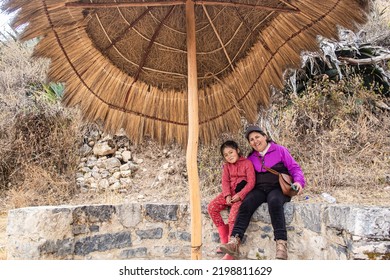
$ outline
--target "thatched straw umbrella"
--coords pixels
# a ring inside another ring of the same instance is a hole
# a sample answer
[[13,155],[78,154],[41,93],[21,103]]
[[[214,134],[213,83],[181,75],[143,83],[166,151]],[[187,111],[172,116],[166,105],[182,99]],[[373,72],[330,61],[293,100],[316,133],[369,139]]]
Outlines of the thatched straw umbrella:
[[144,136],[149,136],[162,143],[175,141],[187,147],[187,166],[190,186],[192,245],[192,259],[201,259],[200,198],[197,165],[198,140],[208,143],[223,131],[238,132],[241,127],[241,116],[254,123],[258,114],[259,106],[268,106],[271,86],[282,87],[282,73],[287,67],[299,67],[301,50],[313,51],[317,49],[317,35],[333,38],[337,36],[337,25],[351,29],[364,20],[365,0],[357,0],[169,0],[165,1],[151,0],[7,0],[4,7],[10,12],[20,9],[13,27],[28,23],[21,39],[41,38],[35,50],[35,55],[52,58],[49,75],[52,80],[66,83],[65,103],[70,106],[79,105],[87,119],[93,121],[102,120],[107,131],[115,132],[123,128],[133,142],[140,142]]

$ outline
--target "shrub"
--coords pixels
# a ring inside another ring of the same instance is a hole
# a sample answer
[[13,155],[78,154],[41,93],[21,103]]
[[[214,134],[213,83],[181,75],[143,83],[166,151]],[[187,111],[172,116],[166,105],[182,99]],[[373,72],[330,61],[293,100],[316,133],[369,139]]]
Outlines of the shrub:
[[[20,202],[22,197],[30,201],[27,205],[35,205],[50,200],[49,196],[65,199],[69,199],[75,189],[75,171],[79,160],[78,151],[80,144],[82,125],[80,114],[77,110],[65,108],[58,102],[62,92],[61,87],[54,84],[46,84],[47,61],[39,59],[31,59],[32,46],[31,42],[27,44],[21,44],[11,41],[8,45],[1,47],[0,78],[0,190],[3,195],[7,189]],[[35,191],[36,195],[32,195]]]

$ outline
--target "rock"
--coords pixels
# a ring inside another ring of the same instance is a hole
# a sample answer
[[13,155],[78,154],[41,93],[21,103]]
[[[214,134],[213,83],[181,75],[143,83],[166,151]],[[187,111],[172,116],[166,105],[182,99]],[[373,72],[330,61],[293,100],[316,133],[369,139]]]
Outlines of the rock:
[[107,179],[103,179],[98,182],[100,188],[107,189],[110,185],[108,180]]
[[83,238],[76,242],[74,246],[74,251],[75,255],[81,255],[83,256],[95,251],[102,252],[110,250],[116,248],[122,248],[127,247],[131,245],[131,237],[130,233],[126,232],[110,234],[97,235],[90,237]]
[[100,180],[101,178],[101,174],[99,172],[95,171],[92,172],[92,177],[97,180]]
[[144,160],[142,159],[135,158],[134,161],[136,164],[140,164],[143,163]]
[[110,185],[115,184],[113,183],[119,182],[119,178],[116,178],[112,176],[113,177],[109,177],[108,180]]
[[121,162],[116,158],[110,158],[105,161],[106,168],[108,171],[112,171],[116,168],[121,166]]
[[112,176],[114,178],[119,180],[120,177],[121,179],[121,173],[119,172],[114,172]]
[[128,148],[130,146],[130,142],[128,138],[124,135],[115,135],[113,138],[116,143],[117,143],[118,147],[124,148]]
[[126,178],[131,176],[131,170],[124,170],[126,171],[121,171],[121,176],[122,178]]
[[122,154],[122,158],[125,163],[126,161],[126,163],[130,161],[132,157],[132,155],[130,151],[124,151]]
[[120,167],[120,171],[126,171],[130,169],[130,166],[127,164],[122,165]]
[[111,185],[110,186],[109,188],[112,190],[118,190],[122,187],[119,181],[117,181]]
[[130,186],[132,182],[130,178],[120,178],[120,182],[121,184],[126,186]]
[[79,171],[85,173],[91,172],[92,170],[88,167],[82,167],[82,169],[81,167]]
[[85,156],[91,153],[92,149],[89,145],[85,144],[80,148],[80,154],[83,156]]
[[103,169],[107,166],[105,166],[105,162],[107,159],[107,158],[105,155],[104,157],[100,157],[97,161],[95,166],[101,169]]
[[150,229],[142,230],[137,230],[136,232],[137,236],[138,236],[142,239],[162,239],[163,229],[159,227],[159,228]]
[[[134,164],[131,162],[128,163],[128,164],[131,171],[134,172],[138,170],[139,168],[139,166],[135,164]],[[147,171],[147,169],[143,169],[143,171]]]
[[178,219],[177,213],[178,211],[178,205],[172,204],[173,205],[161,204],[147,204],[145,205],[146,215],[157,221],[165,221],[169,220],[174,221]]
[[100,173],[102,178],[106,178],[110,177],[111,173],[109,171],[105,170],[104,170]]
[[116,145],[114,144],[112,140],[108,140],[110,141],[99,142],[94,145],[93,150],[94,155],[99,156],[104,156],[111,155],[115,153],[117,149]]
[[96,157],[92,157],[88,158],[87,164],[86,162],[87,167],[92,168],[96,165],[97,159]]

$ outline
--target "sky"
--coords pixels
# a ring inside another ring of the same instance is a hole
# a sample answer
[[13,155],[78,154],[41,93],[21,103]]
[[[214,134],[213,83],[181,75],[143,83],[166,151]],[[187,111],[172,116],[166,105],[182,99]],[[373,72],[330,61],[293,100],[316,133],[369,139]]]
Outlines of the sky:
[[[5,35],[8,32],[13,33],[13,32],[9,24],[15,14],[16,13],[8,14],[4,12],[5,11],[0,10],[0,33],[4,33],[5,31]],[[2,3],[2,1],[0,0],[0,6]],[[1,35],[0,38],[2,37]]]
[[[12,17],[14,14],[14,13],[10,15],[1,10],[0,11],[0,29],[1,31],[5,30],[9,30],[9,28],[8,24],[12,18]],[[1,6],[3,1],[0,0],[0,6]]]
[[0,29],[1,31],[9,29],[8,28],[8,23],[10,19],[10,16],[3,14],[3,12],[1,12],[0,17]]

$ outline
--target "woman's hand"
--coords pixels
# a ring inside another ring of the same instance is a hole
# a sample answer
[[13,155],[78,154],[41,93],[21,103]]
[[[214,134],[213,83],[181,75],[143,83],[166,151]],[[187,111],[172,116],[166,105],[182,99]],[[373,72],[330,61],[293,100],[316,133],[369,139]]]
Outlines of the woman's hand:
[[296,194],[299,195],[303,193],[303,188],[300,183],[296,182],[294,182],[293,185],[295,185],[297,189],[298,193]]
[[233,203],[237,202],[241,200],[240,196],[237,194],[236,194],[232,197],[231,202],[232,203]]

